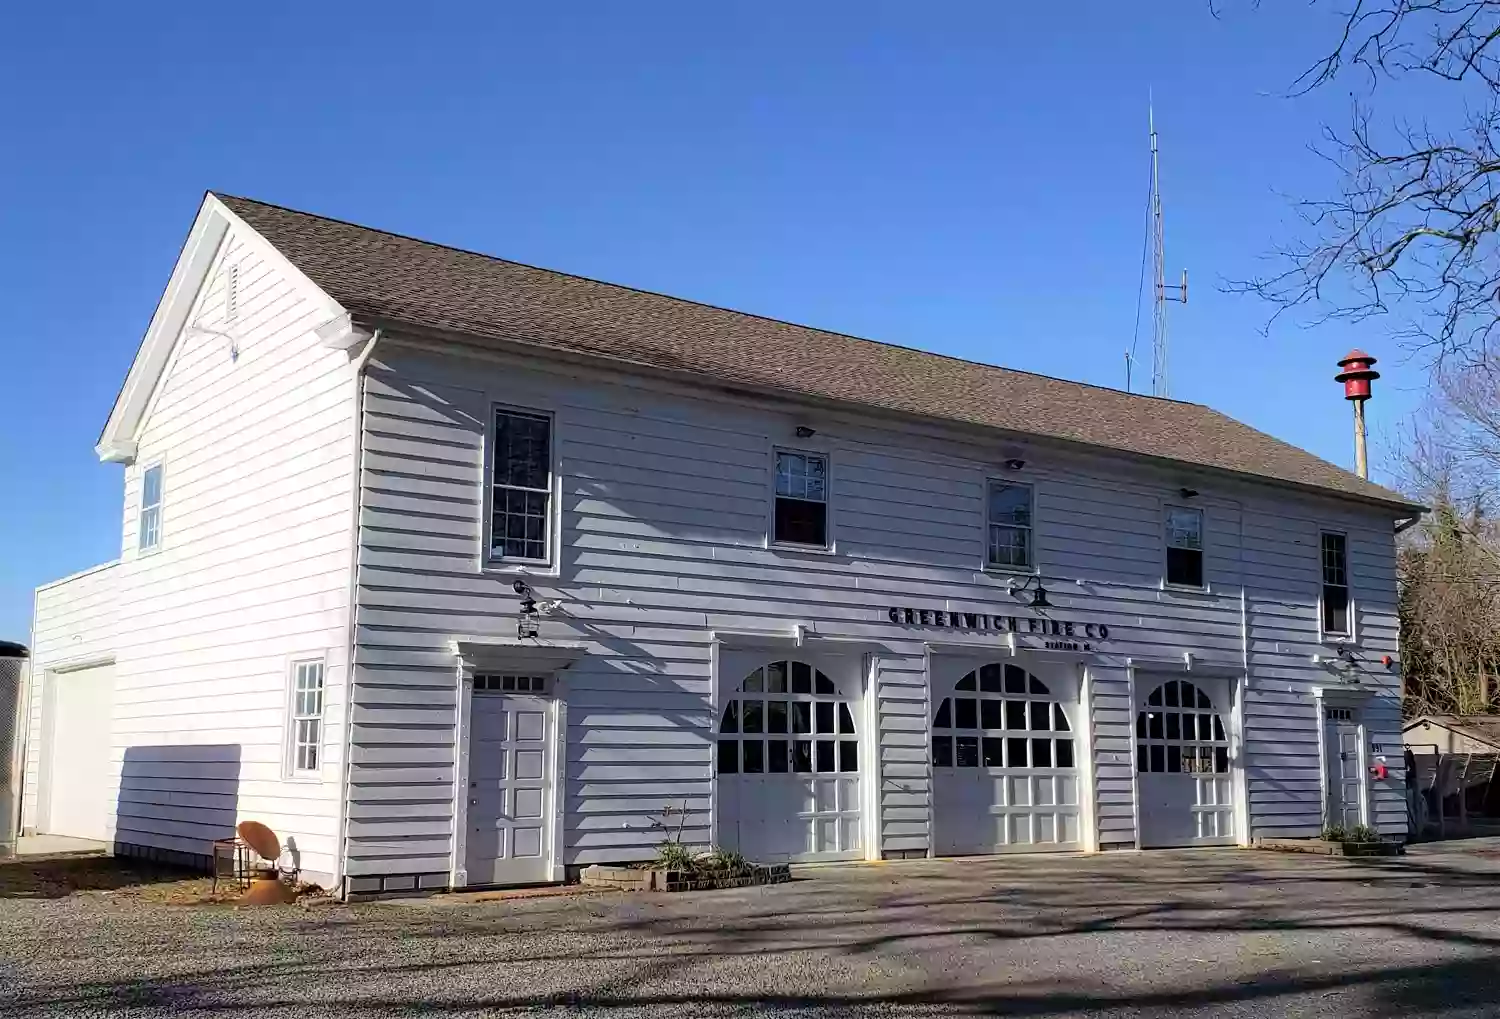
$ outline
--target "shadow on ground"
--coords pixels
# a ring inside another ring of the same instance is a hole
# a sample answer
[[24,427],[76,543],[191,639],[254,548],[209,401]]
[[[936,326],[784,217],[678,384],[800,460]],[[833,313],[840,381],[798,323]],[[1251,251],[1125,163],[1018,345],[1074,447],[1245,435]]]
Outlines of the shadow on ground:
[[[346,1014],[385,1014],[416,1009],[438,1013],[569,1007],[621,1015],[702,1016],[757,1010],[861,1013],[879,1002],[901,1014],[1126,1015],[1167,1011],[1427,1016],[1489,1015],[1500,998],[1500,873],[1471,859],[1343,861],[1233,851],[948,863],[831,869],[786,886],[675,896],[587,896],[414,908],[399,905],[219,914],[210,930],[180,921],[145,932],[84,922],[74,935],[106,951],[110,965],[18,966],[9,1002],[31,1014],[126,1009],[272,1013],[336,1007]],[[201,952],[205,936],[236,948],[211,961]],[[133,942],[151,937],[148,953]]]
[[141,861],[112,857],[102,853],[91,855],[70,854],[61,856],[32,855],[0,858],[0,898],[53,899],[88,891],[113,891],[157,884],[174,883],[191,879],[195,876],[182,870]]

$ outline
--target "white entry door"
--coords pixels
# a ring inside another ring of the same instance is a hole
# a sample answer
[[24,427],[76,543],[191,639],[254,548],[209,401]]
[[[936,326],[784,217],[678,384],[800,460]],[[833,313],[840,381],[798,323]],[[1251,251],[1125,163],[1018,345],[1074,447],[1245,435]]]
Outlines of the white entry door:
[[1232,759],[1229,727],[1229,683],[1221,680],[1166,680],[1138,677],[1143,693],[1136,720],[1137,766],[1141,846],[1154,847],[1234,844],[1237,840],[1234,822]]
[[829,664],[834,676],[810,661],[779,657],[769,661],[731,653],[721,665],[731,670],[721,701],[716,754],[717,842],[757,862],[811,861],[857,859],[862,855],[861,812],[861,735],[856,724],[860,694],[857,667],[841,669]]
[[1070,677],[1051,678],[1047,683],[1018,664],[987,664],[966,673],[948,690],[937,690],[931,735],[934,794],[935,848],[939,855],[1080,850],[1081,837],[1077,679]]
[[499,690],[501,679],[510,680],[510,690],[521,680],[541,691],[546,680],[542,677],[478,676],[471,704],[466,849],[467,878],[470,885],[518,884],[553,881],[551,854],[552,767],[554,734],[550,702],[541,697],[520,696]]
[[48,833],[105,841],[110,820],[114,810],[107,778],[112,750],[112,712],[114,689],[114,665],[108,665],[49,675],[52,717],[50,729]]
[[1325,712],[1324,748],[1328,795],[1327,823],[1348,829],[1366,823],[1364,809],[1364,764],[1362,758],[1362,729],[1351,707],[1326,707]]

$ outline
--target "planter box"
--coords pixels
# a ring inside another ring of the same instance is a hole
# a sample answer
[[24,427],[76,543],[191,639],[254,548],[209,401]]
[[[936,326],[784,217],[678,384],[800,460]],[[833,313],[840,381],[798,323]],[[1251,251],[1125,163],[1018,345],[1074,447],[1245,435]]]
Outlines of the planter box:
[[746,871],[730,874],[698,873],[656,869],[593,865],[584,869],[580,879],[585,885],[631,891],[673,892],[733,888],[780,883],[790,881],[790,867],[785,864],[775,865],[753,865]]
[[1393,842],[1359,843],[1331,842],[1320,839],[1262,838],[1255,839],[1255,848],[1278,851],[1349,857],[1385,857],[1405,854],[1404,844]]

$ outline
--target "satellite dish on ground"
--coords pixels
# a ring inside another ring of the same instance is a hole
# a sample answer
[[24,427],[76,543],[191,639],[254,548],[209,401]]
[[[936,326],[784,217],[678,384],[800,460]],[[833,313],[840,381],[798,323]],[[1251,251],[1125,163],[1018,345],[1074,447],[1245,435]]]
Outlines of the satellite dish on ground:
[[281,846],[279,838],[269,827],[257,821],[249,820],[240,823],[237,827],[238,836],[247,844],[268,864],[275,865],[281,854]]

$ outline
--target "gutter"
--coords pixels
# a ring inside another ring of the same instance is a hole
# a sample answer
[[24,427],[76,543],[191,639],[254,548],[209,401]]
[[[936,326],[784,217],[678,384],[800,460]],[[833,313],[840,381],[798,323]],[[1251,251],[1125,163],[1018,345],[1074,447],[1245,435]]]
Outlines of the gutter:
[[353,362],[354,377],[353,440],[351,511],[351,538],[347,608],[343,735],[336,821],[337,843],[333,872],[335,888],[329,890],[342,898],[346,881],[347,839],[346,830],[354,703],[356,623],[360,521],[362,501],[363,408],[365,369],[383,330],[377,327]]

